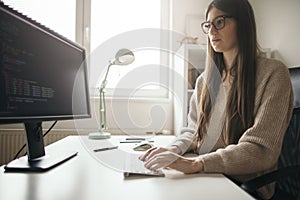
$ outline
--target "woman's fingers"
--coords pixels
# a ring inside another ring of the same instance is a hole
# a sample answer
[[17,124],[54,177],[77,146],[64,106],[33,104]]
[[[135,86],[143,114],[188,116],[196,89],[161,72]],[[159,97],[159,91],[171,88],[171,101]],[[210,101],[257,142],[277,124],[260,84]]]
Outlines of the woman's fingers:
[[150,149],[145,153],[145,154],[140,157],[140,160],[145,161],[146,161],[150,159],[157,154],[168,151],[168,149],[161,147],[154,147]]
[[165,151],[154,155],[145,162],[145,167],[152,170],[158,170],[158,169],[167,167],[179,158],[180,157],[176,154],[172,152],[168,151]]
[[158,147],[152,147],[154,148],[149,148],[151,149],[147,150],[147,152],[139,157],[139,158],[141,161],[145,161],[147,156]]

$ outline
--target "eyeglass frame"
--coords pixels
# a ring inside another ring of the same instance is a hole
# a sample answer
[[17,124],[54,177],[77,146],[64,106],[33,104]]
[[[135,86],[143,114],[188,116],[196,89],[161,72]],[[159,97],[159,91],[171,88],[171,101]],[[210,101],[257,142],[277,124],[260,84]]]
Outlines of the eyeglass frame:
[[[212,25],[216,30],[220,30],[224,28],[226,24],[225,23],[226,19],[229,18],[233,18],[233,16],[227,15],[220,15],[222,16],[218,16],[214,18],[212,22],[206,22],[208,21],[201,23],[201,28],[204,34],[208,34],[210,29],[211,29]],[[214,23],[215,20],[219,18],[223,18],[224,20],[224,24],[221,28],[217,28]],[[203,28],[204,24],[208,24],[207,23],[211,25],[207,32],[205,32]]]

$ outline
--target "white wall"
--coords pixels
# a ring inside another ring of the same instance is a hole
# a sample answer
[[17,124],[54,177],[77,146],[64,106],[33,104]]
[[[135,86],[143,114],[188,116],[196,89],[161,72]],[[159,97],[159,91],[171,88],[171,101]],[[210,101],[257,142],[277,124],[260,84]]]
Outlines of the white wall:
[[278,0],[251,0],[251,1],[256,17],[258,33],[258,40],[262,47],[266,47],[271,48],[274,56],[282,60],[287,66],[291,66],[300,65],[300,22],[299,24],[300,14],[299,10],[300,8],[300,0],[284,0],[286,1]]

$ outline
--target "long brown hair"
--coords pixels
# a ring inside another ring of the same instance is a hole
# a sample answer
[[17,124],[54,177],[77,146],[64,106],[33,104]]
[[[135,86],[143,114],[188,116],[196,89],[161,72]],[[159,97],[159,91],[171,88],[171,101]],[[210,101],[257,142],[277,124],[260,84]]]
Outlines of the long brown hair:
[[[234,65],[233,65],[228,73],[233,77],[231,88],[227,97],[225,125],[225,139],[227,144],[237,143],[244,131],[248,128],[253,125],[254,121],[253,112],[254,114],[254,108],[255,88],[257,56],[259,51],[259,47],[257,42],[256,27],[253,9],[247,0],[213,0],[209,5],[206,14],[206,19],[207,19],[209,11],[214,7],[224,12],[236,20],[237,28],[238,53],[235,59]],[[211,96],[216,94],[209,94],[208,84],[213,84],[213,90],[217,91],[221,84],[214,80],[212,74],[214,73],[208,71],[206,85],[202,91],[199,106],[200,113],[198,119],[198,136],[200,140],[204,137],[207,132],[211,112],[214,102]],[[208,38],[208,53],[206,70],[216,68],[221,75],[225,69],[225,65],[222,53],[215,52]],[[215,67],[210,67],[214,65]]]

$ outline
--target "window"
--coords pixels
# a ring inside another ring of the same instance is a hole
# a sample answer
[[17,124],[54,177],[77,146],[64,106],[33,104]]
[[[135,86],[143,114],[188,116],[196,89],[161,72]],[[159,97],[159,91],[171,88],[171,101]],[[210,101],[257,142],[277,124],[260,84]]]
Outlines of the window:
[[[102,52],[107,50],[104,48],[111,48],[116,40],[121,44],[116,44],[116,49],[121,48],[129,48],[135,55],[135,61],[131,64],[127,66],[111,66],[106,85],[108,96],[121,97],[131,95],[135,97],[157,97],[165,96],[167,93],[161,85],[166,85],[168,81],[168,74],[164,73],[160,66],[162,65],[166,66],[165,59],[167,54],[162,52],[159,47],[161,40],[159,35],[151,35],[150,31],[157,32],[166,24],[162,17],[162,13],[164,9],[169,9],[159,0],[146,1],[136,0],[113,0],[107,1],[91,0],[91,38],[90,42],[91,46],[91,56],[97,49],[102,48]],[[150,37],[155,37],[156,41],[153,41],[154,44],[148,43],[148,46],[137,42],[136,40],[151,40]],[[125,35],[128,36],[130,42],[120,39]],[[136,46],[132,45],[133,49],[127,46],[131,43],[137,43]],[[143,84],[139,78],[147,76]],[[103,76],[99,78],[98,88]],[[108,66],[109,59],[105,62]],[[150,27],[149,34],[146,32]],[[97,54],[98,58],[102,55]],[[110,56],[113,60],[114,55]],[[110,44],[105,46],[106,42]],[[103,69],[103,66],[98,66]]]
[[19,0],[3,0],[3,2],[16,10],[29,17],[33,19],[55,31],[73,41],[75,41],[76,14],[76,0],[53,0],[49,1],[43,0],[44,1],[38,0],[25,0],[27,1]]
[[161,28],[161,0],[144,1],[138,0],[111,0],[107,1],[91,0],[91,49],[92,51],[98,46],[105,41],[110,39],[114,36],[136,29],[149,28]]

